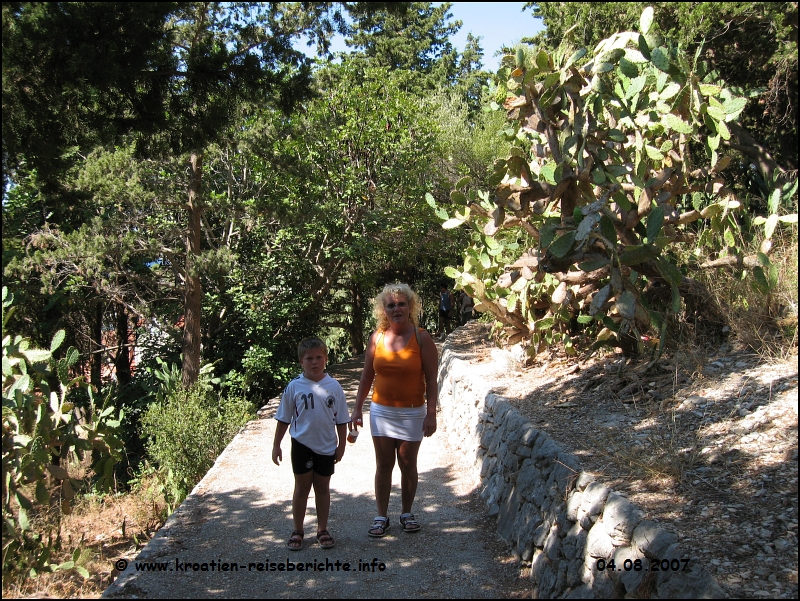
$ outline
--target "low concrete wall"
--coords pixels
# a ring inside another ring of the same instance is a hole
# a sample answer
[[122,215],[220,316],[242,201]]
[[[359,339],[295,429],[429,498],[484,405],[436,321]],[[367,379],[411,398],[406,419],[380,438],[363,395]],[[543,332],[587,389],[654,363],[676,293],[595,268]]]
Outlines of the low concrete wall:
[[[531,579],[540,598],[724,598],[725,594],[705,569],[691,561],[678,547],[676,536],[643,519],[643,514],[622,495],[608,489],[582,470],[576,456],[563,452],[547,432],[536,429],[504,398],[491,392],[492,379],[482,377],[480,364],[469,364],[445,343],[439,369],[440,427],[466,468],[479,472],[482,495],[492,515],[497,515],[497,530],[522,561],[531,561]],[[613,559],[615,569],[598,570],[598,565],[607,567]],[[502,351],[495,351],[495,360],[503,360]]]

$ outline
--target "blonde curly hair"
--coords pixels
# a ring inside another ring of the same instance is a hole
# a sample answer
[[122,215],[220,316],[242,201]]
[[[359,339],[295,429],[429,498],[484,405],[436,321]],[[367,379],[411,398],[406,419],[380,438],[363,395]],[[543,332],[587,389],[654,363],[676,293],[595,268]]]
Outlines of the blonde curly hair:
[[402,295],[406,297],[409,307],[409,318],[415,326],[418,326],[422,310],[422,304],[417,294],[406,283],[393,283],[386,285],[380,293],[373,299],[373,314],[377,322],[377,331],[385,331],[389,326],[389,321],[385,314],[384,303],[386,298],[391,295]]

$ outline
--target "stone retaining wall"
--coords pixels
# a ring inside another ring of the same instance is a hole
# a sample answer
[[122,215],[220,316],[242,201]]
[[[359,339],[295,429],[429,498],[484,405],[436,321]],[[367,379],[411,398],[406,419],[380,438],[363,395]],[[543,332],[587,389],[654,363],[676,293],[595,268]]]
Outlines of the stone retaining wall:
[[[467,468],[480,473],[481,493],[492,515],[497,515],[497,532],[509,543],[520,560],[531,563],[531,579],[536,588],[534,598],[576,598],[725,598],[725,593],[702,567],[690,561],[678,546],[676,536],[643,519],[643,514],[622,495],[608,489],[582,470],[576,457],[562,451],[549,434],[535,428],[503,397],[491,392],[491,379],[481,377],[481,365],[470,365],[445,343],[439,369],[440,428]],[[598,563],[607,565],[613,560],[615,569],[598,570]]]

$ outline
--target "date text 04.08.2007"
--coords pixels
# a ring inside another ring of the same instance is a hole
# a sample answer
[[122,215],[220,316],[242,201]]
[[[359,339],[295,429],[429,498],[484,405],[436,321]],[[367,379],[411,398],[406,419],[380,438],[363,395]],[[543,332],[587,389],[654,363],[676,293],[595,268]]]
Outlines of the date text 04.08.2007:
[[599,558],[596,562],[596,569],[599,571],[609,570],[610,571],[643,571],[647,572],[670,571],[683,571],[687,570],[690,562],[689,558],[679,559],[636,559],[627,559],[618,566],[613,559],[607,561]]

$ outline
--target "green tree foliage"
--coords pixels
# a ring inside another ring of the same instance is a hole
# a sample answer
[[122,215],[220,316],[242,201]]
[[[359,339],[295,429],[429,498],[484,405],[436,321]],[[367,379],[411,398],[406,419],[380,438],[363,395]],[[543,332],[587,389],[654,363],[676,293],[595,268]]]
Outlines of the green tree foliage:
[[[4,85],[15,124],[34,123],[40,110],[49,116],[41,122],[61,129],[50,159],[43,154],[35,169],[28,160],[38,152],[23,129],[8,129],[18,144],[6,164],[13,183],[4,193],[4,277],[17,280],[26,293],[26,319],[46,342],[58,328],[68,328],[66,342],[80,348],[82,361],[91,358],[92,381],[100,388],[100,364],[127,356],[108,342],[108,330],[137,331],[140,354],[133,388],[158,377],[145,369],[161,359],[175,362],[181,350],[199,367],[200,353],[222,373],[236,371],[228,381],[255,398],[271,396],[296,370],[296,340],[343,327],[342,347],[363,348],[368,300],[379,285],[397,278],[435,290],[443,266],[455,260],[463,232],[440,229],[423,197],[427,189],[443,190],[467,172],[485,180],[494,145],[476,110],[481,81],[479,40],[473,38],[460,58],[446,40],[452,30],[446,7],[412,6],[397,40],[414,31],[427,41],[405,48],[408,68],[382,66],[371,42],[364,39],[365,56],[320,69],[313,81],[302,56],[291,50],[291,37],[305,30],[323,48],[329,34],[343,25],[342,10],[366,20],[375,7],[354,3],[253,3],[182,3],[150,8],[164,17],[127,26],[125,12],[101,17],[99,6],[79,3],[41,7],[20,3],[4,7],[4,49],[38,40],[42,66],[27,79],[20,49],[4,56]],[[74,65],[48,82],[49,72],[65,61],[77,61],[69,49],[83,46],[83,32],[101,48],[105,36],[120,48],[96,59],[97,70],[113,73],[105,80],[90,72],[83,87],[74,83],[84,65]],[[447,104],[429,91],[447,84],[456,92],[449,131],[432,114],[445,115]],[[141,402],[113,397],[133,421],[150,397],[136,393]],[[182,340],[174,327],[193,307],[196,318]],[[42,91],[23,101],[14,81]],[[48,32],[57,27],[62,48],[48,47]],[[379,17],[391,23],[400,7],[391,8]],[[475,153],[464,140],[479,137],[481,150]],[[45,179],[58,183],[59,195],[43,184]],[[395,35],[372,29],[376,41]],[[303,107],[292,115],[283,110],[293,105]],[[62,106],[49,100],[69,96]],[[412,92],[425,89],[425,101]],[[124,47],[140,54],[127,58]],[[137,31],[143,40],[126,40]]]
[[[511,343],[527,338],[534,353],[557,340],[573,351],[569,323],[596,324],[599,343],[611,343],[635,353],[641,335],[651,328],[662,331],[668,314],[681,311],[681,298],[700,319],[722,320],[696,282],[682,274],[681,244],[698,244],[690,223],[709,219],[711,235],[698,241],[723,254],[736,254],[738,225],[733,213],[742,205],[721,176],[732,160],[719,152],[723,141],[729,140],[747,101],[720,82],[697,57],[692,61],[684,52],[651,35],[652,9],[642,13],[639,32],[622,32],[599,42],[592,53],[566,46],[555,52],[519,48],[514,56],[504,57],[497,99],[507,111],[509,122],[504,132],[513,145],[508,157],[497,161],[490,183],[495,187],[492,193],[470,187],[468,177],[458,183],[449,200],[460,208],[443,225],[452,229],[468,222],[473,230],[473,242],[462,268],[447,271],[480,302],[476,309],[493,314],[505,328]],[[649,291],[658,284],[671,292],[671,301],[661,310],[646,301]],[[773,217],[773,226],[781,220],[796,223],[796,216]],[[759,259],[769,264],[765,251]]]
[[437,154],[436,125],[424,112],[420,102],[403,90],[409,77],[404,73],[361,67],[348,62],[341,66],[330,66],[318,75],[319,97],[288,119],[276,113],[254,143],[253,168],[274,192],[269,218],[253,226],[252,234],[263,252],[242,254],[242,290],[252,290],[253,323],[268,320],[273,324],[266,331],[283,331],[310,318],[309,326],[345,327],[356,350],[363,348],[363,328],[366,315],[365,299],[372,291],[377,275],[391,267],[398,271],[418,263],[426,251],[427,232],[433,229],[429,209],[418,202],[431,180],[430,164]]
[[218,138],[236,112],[231,110],[243,99],[267,99],[287,109],[307,93],[310,76],[308,60],[291,45],[302,32],[324,46],[336,23],[342,23],[340,9],[329,15],[337,3],[317,3],[311,8],[295,3],[168,3],[30,3],[16,2],[3,4],[3,120],[4,174],[21,165],[47,172],[63,165],[63,156],[70,148],[94,143],[97,139],[116,140],[121,133],[138,132],[150,146],[165,145],[180,153],[195,150]]
[[237,107],[244,101],[276,104],[286,109],[302,98],[309,82],[309,72],[306,64],[299,69],[293,68],[299,61],[297,54],[289,45],[292,35],[302,30],[290,7],[279,4],[258,5],[248,4],[198,4],[191,5],[177,16],[175,23],[176,37],[169,41],[179,63],[170,96],[165,100],[170,121],[164,135],[173,152],[189,154],[190,179],[184,208],[187,214],[188,233],[185,239],[183,364],[182,369],[185,386],[193,384],[199,375],[201,340],[202,284],[199,271],[202,251],[202,220],[208,202],[202,190],[204,155],[209,145],[220,140],[238,114]]
[[85,483],[75,477],[75,463],[89,453],[93,460],[91,465],[97,488],[108,491],[115,486],[114,466],[121,458],[122,445],[117,435],[122,413],[117,418],[113,407],[95,407],[93,402],[84,410],[78,409],[70,392],[82,384],[80,378],[72,378],[68,372],[77,360],[78,351],[72,346],[61,359],[54,358],[65,338],[63,329],[56,334],[48,350],[32,348],[29,340],[19,335],[9,334],[6,326],[13,312],[13,296],[3,286],[3,458],[3,578],[22,579],[39,571],[72,568],[69,564],[54,566],[49,561],[54,545],[58,543],[59,532],[43,532],[32,526],[32,517],[50,511],[51,505],[56,505],[58,514],[69,513],[76,493]]
[[485,88],[490,79],[490,74],[483,70],[483,49],[480,44],[480,37],[475,37],[472,33],[468,33],[464,52],[459,57],[456,76],[453,86],[464,100],[469,108],[470,116],[475,117],[483,106]]
[[481,108],[483,89],[491,75],[482,70],[483,50],[480,45],[480,38],[468,33],[464,52],[460,54],[451,44],[450,37],[461,28],[462,23],[458,20],[451,22],[450,4],[446,3],[436,6],[432,3],[408,3],[408,6],[394,7],[384,10],[377,10],[355,19],[349,30],[349,36],[345,43],[356,50],[347,56],[352,60],[368,66],[405,71],[408,75],[405,89],[421,96],[440,88],[450,91],[455,89],[468,105],[473,117]]
[[75,147],[87,147],[98,141],[135,129],[160,131],[164,124],[163,100],[169,81],[167,74],[175,68],[175,59],[164,44],[166,18],[177,10],[179,3],[155,2],[134,4],[122,2],[94,3],[72,2],[35,3],[29,2],[6,2],[2,7],[3,30],[3,187],[5,191],[9,176],[18,182],[21,172],[36,172],[46,190],[52,193],[60,188],[58,178],[70,167]]
[[[45,114],[54,126],[71,118],[48,99],[85,84],[86,93],[71,100],[77,115],[67,132],[78,144],[84,140],[69,133],[85,128],[99,139],[106,130],[138,133],[138,151],[152,157],[170,153],[188,164],[190,173],[181,209],[186,212],[185,273],[183,284],[183,372],[186,385],[195,381],[200,367],[202,284],[198,273],[202,259],[202,223],[208,200],[203,192],[204,154],[213,143],[221,141],[244,103],[275,106],[286,110],[309,96],[310,61],[292,47],[292,41],[306,31],[322,46],[341,17],[327,18],[335,4],[323,3],[306,8],[298,3],[187,3],[139,5],[122,14],[140,11],[150,19],[127,27],[124,17],[117,20],[105,14],[117,5],[55,3],[44,6],[33,3],[4,4],[4,124],[8,99],[9,131],[4,127],[4,174],[36,156],[36,148],[27,146],[26,128],[33,128],[39,114]],[[31,37],[42,45],[44,59],[35,80],[47,94],[30,94],[25,87],[25,50]],[[102,50],[104,40],[113,40],[115,50],[93,67],[109,77],[81,78],[81,72],[90,69],[73,50],[88,47],[90,39]],[[346,6],[367,15],[370,10],[355,3]],[[50,80],[62,63],[73,67]],[[7,134],[14,152],[6,152]],[[63,155],[64,148],[58,148],[50,157]],[[95,33],[84,40],[84,32]],[[96,123],[84,115],[97,117]]]
[[[368,315],[367,300],[380,279],[417,277],[420,268],[438,273],[453,253],[453,235],[435,226],[429,207],[419,201],[434,180],[443,178],[443,171],[430,168],[441,156],[438,123],[428,115],[430,108],[403,90],[407,76],[401,72],[359,68],[349,63],[318,74],[318,97],[293,116],[252,106],[240,112],[242,127],[232,129],[221,144],[210,146],[206,154],[206,201],[202,222],[202,253],[194,265],[204,291],[205,318],[201,332],[206,361],[222,359],[221,372],[236,370],[244,377],[240,384],[258,397],[271,395],[294,372],[294,341],[329,327],[345,328],[352,349],[363,348],[363,327]],[[170,334],[181,315],[181,295],[187,267],[184,239],[187,223],[180,198],[187,182],[179,161],[137,159],[132,145],[112,151],[99,149],[91,153],[77,173],[72,187],[88,198],[83,211],[92,218],[73,231],[63,231],[55,225],[34,232],[25,242],[29,252],[7,265],[6,274],[41,282],[49,295],[60,291],[120,306],[148,329]],[[143,349],[145,358],[168,349]],[[457,135],[469,136],[466,125]],[[167,356],[178,357],[174,346]]]
[[506,116],[498,111],[483,110],[474,114],[471,106],[457,90],[440,90],[434,94],[428,95],[425,99],[425,110],[431,114],[437,125],[437,138],[442,153],[437,159],[433,167],[434,181],[441,186],[433,193],[436,198],[443,201],[447,199],[451,188],[463,177],[469,176],[476,187],[488,187],[488,179],[492,173],[492,164],[497,157],[506,155],[512,143],[497,133],[505,127]]
[[[176,502],[199,480],[246,417],[242,392],[255,401],[271,397],[296,371],[296,342],[309,334],[327,335],[344,349],[363,350],[369,299],[383,282],[399,279],[433,290],[444,265],[454,262],[463,233],[439,228],[423,192],[458,180],[465,169],[480,181],[494,152],[487,129],[480,129],[481,152],[472,152],[466,142],[483,116],[476,112],[482,84],[479,40],[472,38],[462,58],[449,46],[447,9],[420,8],[429,36],[407,59],[415,69],[393,68],[362,57],[312,73],[291,46],[292,36],[306,30],[323,48],[330,32],[343,25],[333,3],[192,3],[128,5],[6,3],[4,7],[4,155],[4,172],[11,180],[4,192],[4,277],[18,283],[25,296],[25,314],[15,320],[48,344],[56,330],[67,329],[61,346],[75,346],[48,377],[42,364],[21,363],[30,375],[41,368],[40,390],[58,376],[91,372],[91,380],[117,408],[125,407],[126,457],[136,457],[141,423],[149,454],[160,466]],[[36,388],[22,390],[35,415],[25,419],[44,432],[48,419],[65,433],[75,392],[45,407]],[[116,452],[115,416],[105,408],[98,419],[80,426],[98,451],[103,441]],[[452,86],[458,113],[447,134],[437,118],[448,109],[429,90]],[[41,450],[34,433],[13,442],[25,478],[31,477],[29,458]],[[131,386],[124,392],[123,360],[130,357],[127,331],[140,350]],[[41,541],[26,530],[15,540],[41,553],[25,566],[47,565]],[[221,394],[206,381],[204,363],[230,375]],[[19,532],[32,511],[12,493],[13,515]],[[177,389],[179,351],[186,361],[179,379],[199,379],[192,387]],[[114,463],[95,463],[99,478],[112,481]],[[195,319],[182,338],[175,326],[193,310]],[[112,386],[99,368],[114,361],[117,382]],[[25,351],[22,338],[9,340],[9,358]],[[366,18],[373,7],[338,4]],[[26,499],[37,485],[29,478],[19,486]],[[445,151],[461,163],[456,169],[441,159]],[[72,467],[49,460],[48,473]],[[57,481],[60,491],[76,485],[68,479]],[[46,129],[54,132],[46,149]],[[412,91],[425,89],[425,101]]]
[[449,22],[452,17],[449,2],[437,6],[428,2],[414,2],[405,10],[396,12],[380,11],[354,18],[350,34],[346,40],[347,45],[357,50],[356,58],[365,62],[368,66],[407,71],[412,75],[408,80],[407,89],[419,94],[445,84],[453,84],[459,68],[458,55],[448,38],[461,28],[461,21]]

